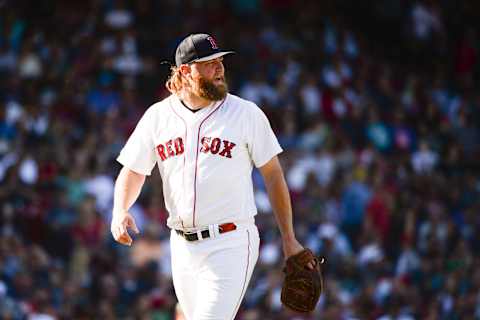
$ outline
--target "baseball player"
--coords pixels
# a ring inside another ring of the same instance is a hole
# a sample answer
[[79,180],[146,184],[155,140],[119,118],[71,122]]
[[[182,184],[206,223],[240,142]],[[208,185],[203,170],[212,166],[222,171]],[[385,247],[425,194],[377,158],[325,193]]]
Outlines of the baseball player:
[[173,283],[178,300],[187,320],[229,320],[234,319],[246,290],[259,254],[259,235],[254,220],[257,210],[255,205],[251,174],[254,165],[262,174],[282,237],[285,259],[303,250],[302,245],[296,240],[292,224],[292,210],[288,191],[277,155],[282,151],[266,117],[257,105],[228,93],[224,71],[223,56],[233,52],[220,50],[214,38],[206,34],[191,34],[176,47],[175,64],[166,86],[172,95],[150,107],[140,120],[117,159],[123,166],[116,181],[111,231],[115,240],[124,245],[132,245],[132,239],[128,232],[129,228],[138,233],[134,218],[128,211],[139,195],[145,180],[157,163],[162,179],[165,203],[169,214],[167,224],[171,231],[170,235]]

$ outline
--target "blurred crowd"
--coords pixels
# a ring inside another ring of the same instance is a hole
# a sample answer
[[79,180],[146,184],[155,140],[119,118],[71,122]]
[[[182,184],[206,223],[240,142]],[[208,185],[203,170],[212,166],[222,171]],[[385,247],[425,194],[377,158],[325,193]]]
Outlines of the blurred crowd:
[[213,33],[222,47],[238,52],[224,60],[230,91],[257,103],[265,111],[285,151],[280,157],[291,192],[297,238],[324,259],[325,288],[316,312],[309,316],[290,315],[280,304],[280,287],[283,279],[281,241],[259,172],[253,174],[261,240],[260,259],[236,320],[380,319],[480,319],[480,184],[478,167],[480,123],[479,5],[472,1],[393,1],[197,0],[135,0],[39,1],[34,6],[27,1],[0,0],[0,319],[181,319],[171,283],[167,218],[158,171],[149,178],[132,212],[141,231],[130,248],[115,244],[109,230],[114,182],[120,167],[114,160],[146,107],[168,95],[164,85],[169,71],[163,60],[173,61],[173,53],[178,41],[191,32]]

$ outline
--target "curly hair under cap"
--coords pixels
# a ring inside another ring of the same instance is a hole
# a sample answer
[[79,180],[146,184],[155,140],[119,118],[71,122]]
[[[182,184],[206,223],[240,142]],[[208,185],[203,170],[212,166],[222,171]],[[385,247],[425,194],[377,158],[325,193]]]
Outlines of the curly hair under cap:
[[180,67],[172,66],[171,69],[171,73],[168,79],[165,84],[166,87],[169,92],[173,94],[176,94],[181,93],[179,92],[183,90],[185,84],[185,80],[183,76],[180,71]]

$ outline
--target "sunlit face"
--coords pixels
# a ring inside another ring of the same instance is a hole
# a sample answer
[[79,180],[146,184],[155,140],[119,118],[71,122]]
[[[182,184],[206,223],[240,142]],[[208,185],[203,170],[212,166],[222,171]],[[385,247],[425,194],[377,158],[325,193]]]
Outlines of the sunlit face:
[[190,70],[190,74],[192,81],[192,89],[195,94],[205,99],[212,101],[216,101],[223,100],[228,92],[228,88],[225,77],[225,71],[222,57],[204,62],[199,62],[191,64]]

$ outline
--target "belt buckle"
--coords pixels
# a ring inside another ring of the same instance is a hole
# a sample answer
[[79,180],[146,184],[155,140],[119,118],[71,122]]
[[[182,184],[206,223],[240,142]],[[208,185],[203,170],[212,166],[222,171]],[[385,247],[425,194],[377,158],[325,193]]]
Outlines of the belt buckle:
[[183,238],[188,241],[191,241],[189,240],[188,239],[191,234],[195,234],[195,232],[187,231],[180,229],[176,229],[177,233]]
[[[183,233],[183,237],[189,241],[196,241],[203,240],[204,238],[202,234],[203,231],[208,231],[210,230],[206,229],[199,229],[195,231],[182,231]],[[193,240],[188,240],[187,237],[192,235],[196,235],[197,239]],[[209,236],[210,236],[210,232],[209,232]]]

